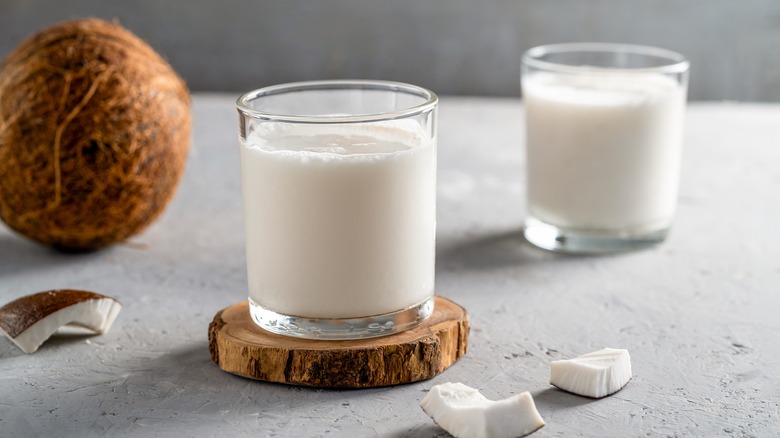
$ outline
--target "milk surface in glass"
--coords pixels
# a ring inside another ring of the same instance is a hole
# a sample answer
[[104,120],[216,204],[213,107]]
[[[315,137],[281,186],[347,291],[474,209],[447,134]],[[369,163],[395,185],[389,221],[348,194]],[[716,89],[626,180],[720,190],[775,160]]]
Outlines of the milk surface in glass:
[[435,140],[423,133],[419,124],[408,119],[361,124],[312,125],[269,122],[258,125],[241,146],[242,182],[246,225],[246,242],[250,299],[265,308],[282,314],[318,318],[346,318],[389,313],[421,303],[433,296],[435,245],[435,176],[436,159]]
[[529,216],[549,224],[564,228],[604,231],[615,230],[635,232],[665,228],[671,223],[676,205],[685,98],[685,89],[674,79],[658,75],[610,73],[571,75],[540,72],[523,79],[523,92],[527,113],[527,131]]

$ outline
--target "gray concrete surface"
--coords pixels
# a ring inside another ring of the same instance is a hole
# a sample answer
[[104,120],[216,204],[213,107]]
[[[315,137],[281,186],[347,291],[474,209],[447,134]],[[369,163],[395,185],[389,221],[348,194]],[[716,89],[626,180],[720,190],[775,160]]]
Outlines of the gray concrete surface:
[[88,16],[116,19],[143,38],[170,60],[195,91],[243,91],[276,83],[319,78],[368,78],[398,80],[423,85],[442,94],[519,96],[519,62],[522,51],[539,44],[576,41],[605,41],[654,45],[680,51],[692,59],[691,99],[780,101],[780,3],[775,0],[718,0],[696,1],[658,0],[544,0],[515,1],[497,0],[392,0],[273,1],[237,0],[143,0],[125,1],[79,0],[0,0],[0,58],[4,56],[26,36],[41,28],[63,20]]
[[[770,437],[780,435],[780,232],[780,181],[777,169],[780,162],[780,105],[694,104],[689,108],[679,215],[669,241],[651,250],[604,257],[567,257],[539,251],[524,243],[519,234],[524,212],[524,170],[522,106],[518,99],[441,98],[438,203],[437,291],[467,307],[472,319],[470,351],[462,360],[433,380],[391,388],[343,391],[309,389],[250,381],[221,372],[208,358],[206,327],[216,311],[244,298],[246,288],[234,95],[196,95],[194,144],[181,190],[165,215],[147,231],[124,244],[91,254],[63,255],[27,241],[0,226],[0,303],[36,291],[67,287],[94,290],[117,297],[125,304],[113,329],[104,336],[58,335],[33,355],[25,355],[6,339],[0,339],[0,436],[283,436],[287,437],[446,436],[417,406],[432,384],[461,381],[496,399],[529,390],[548,425],[533,437],[682,436]],[[561,392],[548,385],[550,360],[574,356],[606,346],[630,349],[635,377],[620,393],[597,401]]]

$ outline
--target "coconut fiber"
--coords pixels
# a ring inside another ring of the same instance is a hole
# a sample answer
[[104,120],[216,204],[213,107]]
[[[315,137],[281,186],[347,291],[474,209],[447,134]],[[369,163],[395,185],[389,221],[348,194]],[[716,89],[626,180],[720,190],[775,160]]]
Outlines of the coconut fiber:
[[143,41],[119,25],[96,19],[84,19],[56,25],[33,35],[7,56],[0,67],[0,217],[9,227],[36,241],[66,250],[91,250],[125,239],[141,230],[158,217],[172,197],[184,170],[191,129],[190,100],[187,88],[168,63]]

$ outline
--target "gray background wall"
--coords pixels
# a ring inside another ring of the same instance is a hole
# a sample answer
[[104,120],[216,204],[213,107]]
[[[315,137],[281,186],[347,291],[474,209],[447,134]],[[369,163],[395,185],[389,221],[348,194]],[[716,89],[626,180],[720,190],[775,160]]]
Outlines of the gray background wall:
[[28,35],[45,26],[68,19],[89,16],[116,19],[159,50],[185,78],[193,91],[242,91],[279,82],[325,78],[379,78],[416,83],[444,94],[518,96],[519,59],[522,51],[539,44],[573,41],[608,41],[655,45],[685,53],[692,61],[691,99],[720,99],[762,101],[780,101],[780,0],[394,0],[281,0],[275,1],[227,0],[148,0],[112,2],[103,0],[0,0],[0,58],[4,56]]

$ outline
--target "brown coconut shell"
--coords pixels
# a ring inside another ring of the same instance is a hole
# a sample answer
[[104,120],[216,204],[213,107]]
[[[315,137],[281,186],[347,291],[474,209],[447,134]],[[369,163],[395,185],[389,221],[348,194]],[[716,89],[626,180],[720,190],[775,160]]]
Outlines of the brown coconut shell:
[[186,85],[167,62],[143,41],[119,25],[96,19],[83,19],[53,26],[32,36],[10,53],[0,66],[0,218],[11,228],[36,241],[66,250],[90,250],[123,240],[145,228],[159,216],[174,194],[183,173],[189,146],[191,127],[190,97]]

